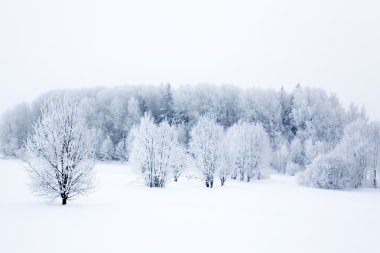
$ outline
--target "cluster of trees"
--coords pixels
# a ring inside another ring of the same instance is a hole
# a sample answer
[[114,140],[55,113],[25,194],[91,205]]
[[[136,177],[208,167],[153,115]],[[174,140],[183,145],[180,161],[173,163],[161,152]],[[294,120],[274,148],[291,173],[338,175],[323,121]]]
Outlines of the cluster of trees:
[[212,187],[216,176],[220,178],[222,185],[228,177],[248,181],[261,178],[263,170],[270,167],[283,174],[302,174],[299,179],[302,184],[324,188],[341,188],[365,186],[376,186],[378,129],[377,124],[369,122],[364,110],[352,104],[348,109],[344,109],[335,95],[329,95],[323,90],[297,85],[291,92],[256,89],[243,89],[232,86],[213,86],[209,85],[183,86],[173,89],[169,84],[158,86],[130,86],[114,88],[102,88],[66,91],[55,91],[44,94],[31,104],[20,104],[3,115],[0,122],[0,151],[4,156],[21,157],[25,154],[24,144],[43,113],[40,108],[51,98],[62,96],[76,97],[76,107],[80,112],[85,127],[92,130],[92,147],[95,160],[131,160],[141,172],[149,186],[164,186],[169,174],[176,180],[190,162],[200,171],[207,186]]
[[[85,115],[87,126],[96,129],[97,141],[95,145],[95,155],[98,160],[127,160],[128,148],[130,142],[127,138],[132,128],[146,112],[150,113],[155,123],[159,123],[165,119],[170,123],[180,127],[182,141],[188,145],[191,129],[202,115],[209,113],[215,115],[216,122],[226,129],[240,121],[252,123],[260,123],[268,134],[272,148],[277,150],[283,144],[289,145],[294,139],[298,139],[303,144],[307,139],[317,140],[334,146],[342,136],[344,126],[350,122],[351,114],[358,113],[355,107],[351,108],[353,112],[344,110],[335,96],[329,96],[323,90],[297,86],[292,92],[256,89],[243,89],[232,86],[224,86],[218,87],[209,85],[183,86],[173,89],[169,84],[159,86],[130,86],[115,88],[104,88],[77,90],[69,92],[80,100],[79,106]],[[3,115],[0,121],[0,152],[7,156],[18,156],[27,135],[32,125],[41,114],[40,109],[45,100],[68,91],[53,91],[43,95],[30,104],[22,104],[17,106]]]
[[380,124],[371,122],[365,119],[358,119],[349,124],[345,129],[343,137],[339,144],[330,152],[318,155],[300,176],[300,182],[305,185],[321,188],[330,189],[334,189],[357,188],[363,186],[377,188],[377,171],[379,166],[380,150]]
[[144,176],[146,184],[150,187],[164,187],[170,172],[171,171],[176,182],[187,165],[187,156],[185,147],[179,142],[178,134],[178,130],[176,126],[172,125],[165,119],[159,124],[155,124],[151,116],[147,113],[141,120],[141,123],[131,131],[132,146],[131,150],[130,159],[135,166]]
[[218,176],[222,186],[230,175],[235,180],[239,174],[240,181],[246,180],[260,179],[262,171],[269,167],[271,151],[269,136],[261,125],[257,124],[239,122],[235,124],[226,131],[221,125],[216,122],[215,116],[208,114],[201,116],[196,124],[191,130],[188,148],[181,142],[178,133],[178,126],[169,123],[165,118],[161,123],[156,124],[150,115],[146,114],[141,120],[140,124],[134,127],[131,133],[132,146],[131,150],[130,159],[131,163],[139,170],[144,177],[146,184],[150,187],[164,187],[169,175],[173,175],[174,181],[177,181],[182,172],[191,164],[197,169],[206,186],[212,188],[214,184],[214,179]]

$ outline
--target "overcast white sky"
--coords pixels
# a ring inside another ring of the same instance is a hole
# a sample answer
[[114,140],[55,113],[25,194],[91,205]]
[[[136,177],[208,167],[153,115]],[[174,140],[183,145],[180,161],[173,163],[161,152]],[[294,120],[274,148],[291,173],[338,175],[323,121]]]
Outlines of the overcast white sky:
[[23,100],[30,100],[42,92],[51,89],[99,86],[111,86],[129,84],[170,82],[174,84],[207,82],[217,84],[233,84],[245,87],[255,86],[279,89],[282,85],[290,90],[297,84],[325,88],[328,92],[336,92],[346,106],[351,100],[360,105],[364,103],[371,118],[380,120],[380,103],[378,98],[380,91],[380,0],[320,0],[316,1],[278,0],[247,1],[199,0],[184,1],[176,0],[142,0],[136,1],[118,0],[59,1],[51,0],[0,0],[0,112]]

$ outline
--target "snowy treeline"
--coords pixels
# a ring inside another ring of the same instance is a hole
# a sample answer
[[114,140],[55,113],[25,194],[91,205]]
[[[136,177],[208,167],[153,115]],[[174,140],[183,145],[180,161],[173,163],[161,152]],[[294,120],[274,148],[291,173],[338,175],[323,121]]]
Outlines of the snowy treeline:
[[352,105],[347,109],[343,108],[336,96],[327,94],[324,90],[297,86],[290,92],[283,90],[242,89],[232,86],[215,86],[207,85],[171,87],[169,84],[159,86],[131,86],[115,88],[104,88],[51,92],[43,95],[30,105],[22,104],[5,113],[2,117],[0,125],[0,147],[2,155],[19,157],[23,155],[22,147],[33,125],[41,114],[41,106],[47,99],[64,94],[69,94],[79,99],[78,108],[83,115],[86,127],[95,130],[93,144],[96,160],[118,160],[125,161],[131,159],[143,174],[147,184],[151,186],[164,186],[169,174],[176,180],[191,160],[194,166],[200,171],[207,186],[212,187],[215,177],[219,177],[222,185],[229,178],[249,181],[263,177],[262,171],[272,167],[280,173],[293,175],[300,174],[300,182],[306,185],[325,188],[341,188],[365,186],[376,186],[378,159],[378,124],[369,122],[364,110]]

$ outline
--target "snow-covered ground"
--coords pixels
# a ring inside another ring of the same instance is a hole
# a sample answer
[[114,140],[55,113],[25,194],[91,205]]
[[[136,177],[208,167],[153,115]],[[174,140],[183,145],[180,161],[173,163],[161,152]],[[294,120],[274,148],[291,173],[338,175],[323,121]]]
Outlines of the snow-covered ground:
[[92,195],[68,202],[67,206],[61,206],[59,201],[50,203],[33,196],[26,185],[26,177],[21,162],[12,160],[0,160],[0,252],[8,253],[15,252],[93,252],[251,252],[356,252],[376,252],[380,250],[379,240],[380,218],[380,190],[342,191],[319,190],[297,186],[294,178],[285,176],[273,176],[269,179],[253,183],[227,182],[224,187],[217,186],[213,189],[207,189],[199,181],[181,178],[179,183],[170,182],[165,189],[151,189],[144,186],[140,177],[128,165],[112,164],[100,164],[96,166],[98,187]]

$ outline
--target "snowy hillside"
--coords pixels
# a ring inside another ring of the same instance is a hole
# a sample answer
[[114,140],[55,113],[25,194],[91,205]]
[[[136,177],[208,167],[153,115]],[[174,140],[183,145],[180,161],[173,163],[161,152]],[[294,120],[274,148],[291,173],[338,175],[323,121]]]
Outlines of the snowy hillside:
[[269,179],[250,183],[227,181],[224,187],[207,188],[200,182],[181,177],[178,183],[169,182],[166,188],[149,188],[145,186],[143,178],[127,165],[115,164],[100,164],[95,167],[97,174],[97,187],[94,194],[71,202],[66,206],[62,206],[59,200],[53,203],[44,202],[39,198],[33,196],[27,186],[26,174],[21,162],[16,160],[0,160],[0,252],[82,252],[255,252],[375,252],[379,249],[378,240],[378,231],[380,227],[380,190],[364,189],[353,191],[336,191],[315,189],[298,186],[292,176],[273,176]]

